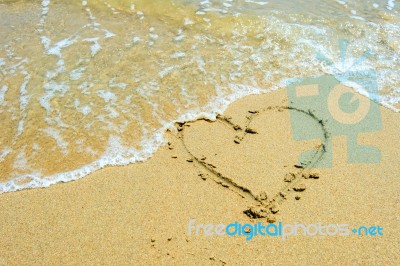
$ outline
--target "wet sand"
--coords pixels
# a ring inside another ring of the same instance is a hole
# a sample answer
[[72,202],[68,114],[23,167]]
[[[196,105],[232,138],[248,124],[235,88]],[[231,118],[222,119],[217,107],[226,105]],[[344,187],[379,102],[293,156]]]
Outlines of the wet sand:
[[[0,195],[0,265],[51,264],[240,264],[246,263],[283,265],[362,264],[398,265],[400,261],[399,209],[400,169],[398,159],[400,123],[399,114],[380,106],[383,126],[382,131],[360,134],[359,142],[376,146],[381,152],[382,158],[379,164],[347,164],[346,136],[333,136],[333,168],[308,171],[298,167],[298,157],[303,150],[322,149],[322,140],[296,141],[292,139],[286,89],[263,95],[249,96],[234,103],[214,122],[204,120],[178,125],[176,132],[167,132],[169,144],[163,147],[148,161],[123,167],[110,167],[96,172],[80,180],[46,188],[20,191]],[[383,226],[383,236],[361,236],[351,235],[346,237],[298,236],[285,239],[256,236],[249,242],[243,237],[188,235],[188,222],[194,218],[197,224],[227,224],[237,221],[241,223],[273,222],[294,223],[348,224],[352,226]]]

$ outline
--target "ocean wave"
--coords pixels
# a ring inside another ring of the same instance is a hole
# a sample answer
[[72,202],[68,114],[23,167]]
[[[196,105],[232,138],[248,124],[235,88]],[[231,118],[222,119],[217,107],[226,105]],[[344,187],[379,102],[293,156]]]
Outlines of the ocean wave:
[[[124,165],[148,159],[160,146],[165,144],[164,134],[167,129],[172,129],[175,122],[192,121],[201,118],[213,119],[235,100],[251,94],[267,93],[284,87],[286,79],[327,74],[335,75],[349,70],[356,71],[371,69],[377,73],[380,103],[394,111],[399,112],[400,91],[399,58],[400,33],[398,7],[394,1],[383,3],[368,2],[361,4],[356,1],[315,1],[316,7],[311,11],[304,7],[305,1],[294,1],[283,5],[281,1],[165,1],[74,1],[63,3],[45,0],[40,3],[20,1],[2,1],[0,15],[4,18],[0,23],[0,113],[5,131],[0,138],[0,193],[15,191],[27,188],[46,187],[56,183],[79,179],[94,171],[109,165]],[[341,39],[346,39],[348,43],[344,59],[339,44]],[[349,83],[358,92],[363,93],[362,89]],[[360,61],[367,50],[369,56]]]

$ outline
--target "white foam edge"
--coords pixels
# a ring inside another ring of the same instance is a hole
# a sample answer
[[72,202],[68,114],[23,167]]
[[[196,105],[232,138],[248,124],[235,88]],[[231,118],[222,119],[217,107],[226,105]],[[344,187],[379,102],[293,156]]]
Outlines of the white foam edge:
[[[379,90],[376,94],[371,94],[365,90],[362,86],[354,82],[342,77],[340,73],[337,73],[325,72],[326,74],[334,76],[340,83],[348,87],[353,89],[356,92],[368,98],[372,101],[393,111],[398,113],[400,110],[394,106],[398,103],[399,101],[400,103],[400,97],[396,97],[385,95],[379,95]],[[285,86],[298,82],[300,78],[285,78],[281,84],[285,84]]]
[[262,5],[266,5],[270,2],[255,1],[251,0],[245,0],[246,3],[250,3],[259,5],[264,6]]
[[8,89],[8,86],[7,85],[3,85],[2,87],[1,85],[0,94],[0,106],[2,106],[4,104],[5,100],[5,96]]
[[372,94],[368,92],[360,85],[355,82],[350,81],[346,79],[342,79],[340,75],[334,75],[337,80],[341,82],[344,85],[351,88],[356,92],[368,98],[372,101],[393,111],[398,113],[400,110],[395,107],[394,105],[398,102],[400,97],[394,98],[395,97],[390,97],[386,95],[379,95],[379,92]]
[[[202,108],[202,112],[199,108],[192,109],[181,115],[173,121],[166,123],[160,128],[155,131],[149,138],[142,140],[143,149],[139,151],[129,148],[114,148],[110,159],[110,154],[105,153],[102,157],[95,161],[80,168],[71,171],[49,176],[43,177],[38,173],[34,174],[25,174],[8,181],[0,183],[0,194],[4,193],[36,188],[46,188],[59,183],[63,183],[78,180],[96,171],[108,166],[122,166],[137,162],[142,162],[148,159],[162,146],[166,144],[165,133],[168,130],[176,133],[175,122],[187,122],[194,121],[201,119],[215,120],[217,115],[223,113],[229,105],[237,100],[246,96],[251,95],[266,93],[279,89],[278,86],[267,89],[263,89],[240,84],[236,84],[230,83],[229,88],[241,89],[224,97],[217,97]],[[132,156],[127,160],[123,155],[128,153]],[[118,154],[114,153],[118,149]],[[281,81],[280,86],[284,84]]]

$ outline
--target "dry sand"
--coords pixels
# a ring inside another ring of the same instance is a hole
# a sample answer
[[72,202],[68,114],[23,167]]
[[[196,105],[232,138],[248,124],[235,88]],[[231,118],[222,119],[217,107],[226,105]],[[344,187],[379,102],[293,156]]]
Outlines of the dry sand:
[[[217,264],[330,265],[350,265],[359,264],[400,265],[400,195],[400,165],[398,160],[400,123],[399,115],[381,106],[383,130],[360,135],[359,142],[371,144],[381,150],[382,160],[377,164],[347,164],[346,137],[333,137],[333,168],[317,169],[318,179],[301,177],[302,169],[295,166],[302,151],[315,147],[321,149],[321,140],[303,141],[292,141],[289,114],[285,90],[281,90],[266,95],[250,96],[236,102],[215,122],[201,120],[183,125],[181,131],[167,134],[170,145],[163,147],[148,161],[123,167],[110,167],[94,173],[78,181],[57,185],[44,189],[28,190],[0,195],[0,265],[48,264]],[[265,224],[274,220],[289,223],[349,224],[351,228],[362,225],[383,227],[383,236],[356,236],[352,234],[346,237],[300,236],[286,238],[256,236],[249,242],[243,237],[188,235],[188,222],[196,218],[196,223],[227,224],[237,221],[241,223],[255,223],[259,221]],[[297,173],[293,182],[283,182],[288,173]],[[276,207],[268,202],[274,198]],[[263,191],[269,198],[263,201]],[[254,208],[258,204],[265,207]]]

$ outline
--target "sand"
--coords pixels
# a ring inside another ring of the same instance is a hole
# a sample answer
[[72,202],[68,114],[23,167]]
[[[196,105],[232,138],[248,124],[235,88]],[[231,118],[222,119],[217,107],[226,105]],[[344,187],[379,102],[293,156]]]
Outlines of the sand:
[[[400,195],[400,165],[398,159],[400,123],[399,114],[380,106],[383,129],[376,132],[364,133],[359,136],[359,142],[372,145],[381,150],[382,158],[379,164],[348,164],[346,136],[332,136],[333,150],[333,168],[312,170],[302,169],[298,159],[303,150],[316,149],[323,153],[324,140],[296,141],[292,139],[286,89],[263,95],[249,96],[234,103],[215,122],[202,120],[177,126],[177,132],[167,132],[169,144],[163,147],[148,161],[122,167],[110,167],[96,172],[78,181],[55,185],[49,188],[28,190],[0,195],[0,265],[51,264],[217,264],[330,265],[374,264],[381,265],[398,265],[400,261]],[[383,228],[383,236],[359,236],[352,233],[348,236],[292,236],[284,240],[278,237],[256,236],[248,242],[244,236],[233,237],[188,233],[188,224],[194,218],[194,224],[264,223],[272,222],[314,224],[349,224],[349,228],[375,225]]]

